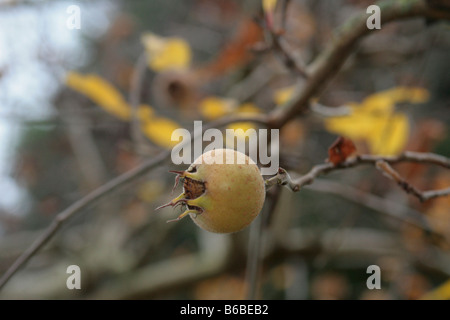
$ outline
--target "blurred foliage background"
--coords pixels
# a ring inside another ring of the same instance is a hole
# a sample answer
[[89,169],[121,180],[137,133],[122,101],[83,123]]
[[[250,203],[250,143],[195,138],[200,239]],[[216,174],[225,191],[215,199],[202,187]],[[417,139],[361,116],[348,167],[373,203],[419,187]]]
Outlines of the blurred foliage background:
[[[273,51],[265,48],[266,32],[256,21],[264,15],[261,1],[204,0],[62,1],[0,0],[0,227],[0,275],[6,270],[63,209],[92,190],[173,145],[169,136],[175,127],[192,129],[194,120],[210,121],[231,114],[268,112],[290,98],[293,84],[304,81],[288,70]],[[419,299],[432,292],[435,298],[450,298],[445,284],[450,275],[450,198],[444,197],[421,203],[371,168],[360,167],[331,174],[297,193],[281,188],[271,188],[262,214],[250,228],[233,235],[214,235],[199,229],[188,219],[166,224],[180,213],[169,210],[154,212],[156,207],[170,200],[174,178],[167,170],[185,170],[168,162],[75,216],[0,292],[0,298],[51,299],[242,299],[252,297],[267,299]],[[300,174],[326,159],[328,146],[341,134],[352,137],[359,153],[397,154],[405,150],[437,153],[450,157],[450,72],[450,27],[444,23],[431,23],[419,18],[383,25],[381,30],[366,37],[317,102],[324,106],[346,106],[354,111],[347,117],[328,117],[313,112],[289,122],[280,132],[280,166]],[[374,1],[332,0],[290,0],[284,23],[284,37],[299,64],[308,64],[335,39],[337,28],[354,15],[363,12]],[[422,190],[449,187],[450,172],[419,164],[401,164],[397,169]],[[66,289],[67,266],[77,264],[82,270],[82,290]],[[367,266],[375,264],[381,266],[382,290],[367,290]],[[436,240],[433,235],[402,221],[410,216],[420,216],[444,238]],[[80,6],[81,28],[72,30],[66,27],[69,5]],[[273,12],[275,21],[281,21],[280,3]],[[252,128],[250,123],[239,123],[229,128]]]

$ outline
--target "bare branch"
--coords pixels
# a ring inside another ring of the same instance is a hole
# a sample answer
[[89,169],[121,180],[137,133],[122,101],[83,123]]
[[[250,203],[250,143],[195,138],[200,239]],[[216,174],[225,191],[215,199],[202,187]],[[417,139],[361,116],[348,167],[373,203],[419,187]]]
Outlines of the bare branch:
[[450,159],[441,155],[430,153],[414,152],[410,151],[406,151],[398,156],[386,156],[366,155],[362,155],[358,157],[355,161],[363,163],[375,163],[380,160],[382,160],[390,164],[394,164],[402,162],[412,162],[430,164],[444,167],[445,168],[450,169]]
[[424,201],[438,197],[450,195],[450,187],[448,188],[438,190],[434,190],[426,191],[422,192],[422,197],[424,200],[422,201]]
[[450,159],[437,154],[429,153],[405,152],[398,156],[384,156],[364,155],[356,156],[336,165],[330,162],[314,166],[309,172],[296,179],[292,179],[285,169],[280,168],[276,175],[266,180],[266,187],[267,189],[275,185],[281,185],[286,186],[290,189],[295,192],[299,191],[304,186],[310,184],[319,176],[334,171],[354,167],[359,165],[368,164],[374,165],[395,181],[408,193],[413,194],[422,201],[424,201],[441,196],[445,196],[450,195],[450,187],[446,189],[441,190],[421,192],[404,180],[389,164],[393,164],[403,162],[412,162],[432,164],[441,166],[445,168],[450,168]]
[[380,170],[383,174],[394,181],[403,189],[408,193],[412,194],[418,198],[422,202],[436,197],[450,195],[450,187],[446,189],[440,190],[435,190],[423,192],[419,190],[414,186],[407,181],[393,168],[385,161],[380,160],[376,162],[376,168]]
[[417,197],[422,201],[425,201],[422,197],[421,192],[413,186],[408,183],[405,179],[401,177],[401,175],[386,162],[382,160],[380,160],[376,162],[376,168],[381,171],[384,175],[396,182],[406,193],[408,193],[412,194]]
[[282,1],[281,16],[281,22],[280,20],[281,29],[276,28],[271,22],[267,21],[264,23],[260,22],[265,32],[265,35],[267,39],[267,43],[263,45],[262,49],[265,51],[268,50],[272,50],[275,55],[279,58],[286,68],[286,69],[303,78],[307,78],[308,76],[306,72],[304,67],[300,66],[291,49],[287,47],[287,42],[283,36],[287,23],[287,11],[290,1],[291,0]]
[[20,267],[27,263],[30,258],[46,244],[61,227],[64,223],[76,214],[95,202],[119,188],[143,175],[166,159],[171,154],[168,152],[162,152],[157,156],[148,160],[138,167],[130,171],[111,180],[93,191],[83,198],[79,200],[57,215],[53,221],[40,237],[35,240],[32,244],[11,266],[5,273],[0,280],[0,290],[4,286],[11,277],[18,271]]
[[[169,158],[171,151],[165,151],[147,160],[137,167],[111,180],[93,191],[81,199],[77,201],[56,216],[53,221],[40,237],[35,240],[31,245],[11,266],[0,279],[0,288],[1,290],[11,277],[37,252],[49,241],[62,226],[66,222],[75,215],[104,197],[147,173],[152,169],[159,165]],[[259,115],[238,115],[240,116],[227,117],[211,123],[203,127],[203,131],[209,128],[216,128],[225,126],[231,123],[246,121],[267,125],[267,120],[265,116]],[[185,143],[189,143],[196,137],[191,133],[191,140]]]
[[290,48],[288,48],[286,42],[282,36],[278,33],[272,30],[269,31],[271,37],[272,43],[272,48],[288,70],[303,78],[308,78],[308,75],[304,67],[302,67],[292,53]]

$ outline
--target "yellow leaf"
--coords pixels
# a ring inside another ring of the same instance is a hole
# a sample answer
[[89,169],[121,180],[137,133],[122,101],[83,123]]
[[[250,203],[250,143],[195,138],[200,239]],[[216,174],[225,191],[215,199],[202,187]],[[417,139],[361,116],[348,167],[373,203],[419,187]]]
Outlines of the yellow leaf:
[[450,280],[448,280],[438,287],[424,295],[421,299],[424,300],[450,300]]
[[[131,121],[131,109],[120,93],[110,84],[97,75],[84,75],[74,72],[70,72],[66,78],[66,82],[68,86],[90,98],[106,111],[119,118],[126,121]],[[145,105],[141,105],[137,111],[137,115],[141,122],[141,130],[151,141],[160,146],[168,148],[177,144],[177,141],[171,141],[171,136],[173,131],[180,127],[176,122],[170,119],[159,116],[157,116],[155,111],[151,106]]]
[[354,107],[350,106],[352,111],[351,115],[347,116],[337,117],[332,117],[325,119],[324,125],[326,129],[330,132],[337,133],[343,136],[345,136],[353,140],[357,140],[370,135],[373,130],[374,123],[374,119],[368,116],[363,112],[359,111],[360,107]]
[[418,88],[398,87],[373,94],[366,98],[360,105],[354,104],[349,104],[352,111],[350,115],[346,116],[329,118],[325,120],[324,126],[328,131],[348,137],[353,140],[362,140],[366,141],[370,149],[371,153],[385,155],[394,155],[398,154],[402,151],[408,140],[410,128],[408,118],[402,113],[394,111],[396,103],[406,102],[411,103],[423,103],[429,98],[429,94],[426,89]]
[[262,0],[262,5],[264,12],[269,13],[269,12],[273,12],[276,6],[277,0]]
[[[235,134],[238,140],[246,139],[248,136],[247,130],[250,129],[254,129],[254,124],[251,122],[237,122],[227,126],[227,129],[231,129],[235,130]],[[246,113],[248,114],[252,114],[261,113],[261,111],[257,106],[252,103],[243,103],[236,111],[236,113],[242,114]],[[235,141],[226,141],[227,145],[229,145],[233,143]],[[242,128],[243,132],[239,130],[237,130]]]
[[79,92],[88,97],[106,111],[122,120],[130,120],[130,108],[118,90],[107,81],[96,75],[91,74],[83,75],[76,72],[69,72],[66,78],[66,84],[71,88]]
[[181,127],[179,124],[172,120],[164,117],[158,116],[152,116],[151,118],[143,120],[141,124],[142,132],[153,142],[158,145],[166,148],[170,148],[176,145],[179,141],[172,141],[171,138],[173,131]]
[[429,93],[426,89],[418,87],[397,87],[392,89],[381,92],[385,95],[389,97],[396,103],[404,102],[415,103],[422,103],[426,102],[429,98]]
[[[246,139],[249,135],[250,134],[246,131],[249,129],[255,128],[254,127],[253,123],[249,122],[237,122],[227,126],[227,129],[230,129],[235,130],[234,134],[231,140],[227,134],[225,143],[227,147],[232,148],[235,146],[234,136],[238,142]],[[240,129],[244,131],[242,131],[238,130]]]
[[371,95],[364,100],[360,106],[361,110],[360,111],[361,113],[368,114],[372,113],[373,116],[384,115],[389,113],[393,111],[395,104],[391,97],[378,93]]
[[158,145],[165,148],[171,148],[179,142],[177,141],[171,141],[172,132],[176,129],[180,128],[180,125],[176,122],[168,118],[163,117],[157,115],[155,110],[151,106],[147,105],[140,105],[138,112],[138,117],[141,122],[141,129],[144,134],[153,142]]
[[138,110],[138,118],[142,120],[143,121],[149,120],[155,115],[155,111],[151,106],[147,105],[141,105]]
[[189,68],[191,61],[191,50],[189,44],[184,39],[178,38],[166,38],[158,36],[152,33],[146,33],[140,38],[146,50],[148,58],[148,64],[151,69],[158,72],[169,70],[184,69]]
[[[409,123],[407,117],[403,114],[399,113],[391,114],[378,114],[366,113],[361,110],[357,110],[351,116],[331,118],[325,120],[325,126],[328,131],[342,135],[354,140],[365,140],[370,148],[371,153],[382,155],[396,155],[403,151],[404,146],[406,145],[409,134]],[[361,106],[352,110],[361,109]]]
[[203,117],[209,120],[217,119],[231,113],[235,110],[237,106],[237,102],[232,99],[221,98],[213,96],[211,96],[204,99],[200,102],[200,111]]
[[[250,129],[254,129],[254,124],[251,122],[237,122],[231,124],[227,126],[227,129],[230,129],[235,130],[235,137],[236,135],[238,141],[243,139],[245,140],[248,136],[247,130]],[[236,111],[236,113],[250,113],[254,114],[257,113],[261,113],[261,111],[257,106],[252,103],[248,102],[241,105],[239,107]],[[227,138],[226,142],[227,146],[232,147],[234,146],[234,142]],[[242,131],[238,130],[241,129]]]
[[402,152],[408,140],[409,132],[409,122],[406,116],[403,114],[398,113],[391,116],[391,118],[385,118],[374,121],[374,125],[372,133],[367,138],[371,150],[374,154],[383,155],[396,155]]
[[283,88],[276,90],[275,89],[273,100],[274,98],[274,102],[278,105],[282,105],[289,101],[291,98],[294,92],[295,88],[295,86],[291,86]]

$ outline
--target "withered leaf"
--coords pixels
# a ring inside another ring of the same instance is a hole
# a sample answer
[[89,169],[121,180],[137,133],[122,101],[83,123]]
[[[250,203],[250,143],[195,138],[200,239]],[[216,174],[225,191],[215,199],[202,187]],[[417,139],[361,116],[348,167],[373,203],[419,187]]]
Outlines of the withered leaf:
[[356,148],[353,142],[353,141],[348,138],[346,138],[341,136],[336,139],[336,141],[329,147],[328,152],[328,161],[334,163],[332,164],[337,165],[343,162],[356,151]]

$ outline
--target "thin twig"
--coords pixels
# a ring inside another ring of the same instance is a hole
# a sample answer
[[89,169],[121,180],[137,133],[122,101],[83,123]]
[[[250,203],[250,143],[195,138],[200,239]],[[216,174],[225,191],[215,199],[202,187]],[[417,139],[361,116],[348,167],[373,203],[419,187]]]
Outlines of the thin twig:
[[417,197],[422,201],[424,201],[421,191],[420,191],[409,183],[394,169],[385,161],[381,160],[378,160],[375,165],[377,169],[381,171],[384,175],[396,182],[406,193],[412,194]]
[[299,187],[295,185],[295,184],[286,170],[280,167],[276,175],[270,178],[265,180],[266,190],[269,190],[272,186],[279,185],[285,186],[287,185],[293,192],[299,191]]
[[272,48],[288,70],[293,72],[297,75],[303,78],[308,78],[308,75],[304,68],[300,66],[300,65],[294,57],[290,49],[286,47],[285,41],[281,35],[271,30],[270,29],[270,33],[272,42]]
[[445,168],[450,169],[450,159],[444,156],[432,153],[426,153],[409,151],[405,151],[405,152],[397,156],[387,156],[365,155],[359,156],[357,160],[364,163],[375,163],[379,160],[384,160],[390,164],[394,164],[402,162],[410,162],[423,163],[441,166]]
[[407,181],[393,168],[384,160],[380,160],[376,162],[376,168],[380,170],[383,174],[394,181],[407,193],[412,194],[418,198],[422,202],[426,201],[432,198],[437,198],[435,197],[450,195],[450,187],[446,189],[438,190],[433,190],[424,192],[419,190],[414,186]]
[[426,191],[422,192],[422,197],[424,200],[424,201],[432,199],[437,197],[446,196],[450,195],[450,187],[448,188],[438,190],[434,190]]
[[133,169],[128,172],[113,179],[93,191],[86,196],[71,205],[55,217],[53,221],[40,237],[36,239],[28,249],[20,255],[16,261],[11,266],[0,279],[0,290],[8,281],[23,265],[27,263],[29,259],[45,245],[62,226],[63,224],[77,213],[81,211],[90,205],[128,183],[143,175],[156,166],[163,162],[170,154],[170,152],[162,152],[157,156],[146,161],[138,167]]
[[283,2],[282,0],[281,15],[281,23],[280,23],[282,30],[286,30],[287,26],[287,20],[289,4],[290,4],[291,0],[284,0]]

